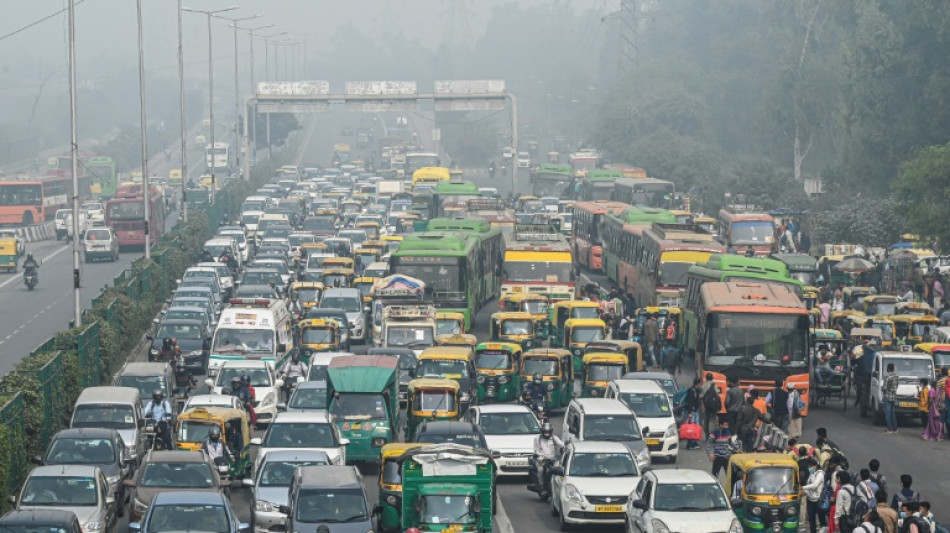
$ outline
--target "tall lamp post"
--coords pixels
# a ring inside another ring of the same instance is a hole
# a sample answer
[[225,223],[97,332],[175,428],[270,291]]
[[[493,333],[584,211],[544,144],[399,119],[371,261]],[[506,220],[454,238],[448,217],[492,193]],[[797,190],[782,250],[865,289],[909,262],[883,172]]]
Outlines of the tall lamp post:
[[75,49],[75,7],[74,0],[68,0],[68,37],[70,120],[71,134],[70,147],[73,193],[71,201],[72,207],[73,244],[72,248],[73,266],[74,327],[82,327],[82,312],[80,288],[80,272],[79,225],[79,165],[78,152],[76,80]]
[[150,240],[150,207],[150,199],[147,138],[147,127],[144,58],[143,29],[142,0],[137,0],[138,51],[139,75],[140,121],[142,172],[143,210],[144,220],[144,253],[146,260],[151,259]]
[[[254,32],[273,27],[275,24],[267,24],[267,25],[250,28],[241,28],[248,33],[249,40],[250,60],[250,68],[249,77],[252,88],[252,92],[256,93],[257,90],[255,73],[254,38],[260,36]],[[248,129],[254,131],[255,135],[250,137],[250,131],[245,131],[244,134],[247,139],[256,138],[256,108],[254,108],[253,116],[248,119],[245,123],[250,125]],[[252,161],[256,160],[256,140],[255,147],[246,142],[247,152],[245,155],[246,161]],[[245,179],[250,179],[248,170],[245,174]],[[251,113],[250,107],[244,113]],[[252,151],[255,156],[252,160],[251,156]],[[245,168],[250,169],[249,164]]]
[[233,28],[234,44],[234,122],[236,163],[236,167],[240,168],[240,159],[239,137],[237,134],[240,121],[240,91],[239,87],[238,40],[238,36],[239,22],[251,20],[262,17],[264,14],[256,14],[251,16],[236,18],[231,18],[218,15],[213,16],[230,22],[229,26]]
[[187,7],[180,8],[184,11],[203,14],[207,17],[208,36],[209,80],[209,112],[210,134],[211,160],[210,168],[211,180],[211,200],[213,204],[216,198],[215,154],[215,132],[214,109],[213,72],[213,46],[211,21],[213,16],[220,13],[236,10],[239,6],[230,6],[225,8],[214,10],[200,10]]
[[271,38],[285,35],[289,32],[284,31],[267,35],[261,35],[260,37],[264,40],[265,46],[265,81],[270,81],[269,66],[269,41]]

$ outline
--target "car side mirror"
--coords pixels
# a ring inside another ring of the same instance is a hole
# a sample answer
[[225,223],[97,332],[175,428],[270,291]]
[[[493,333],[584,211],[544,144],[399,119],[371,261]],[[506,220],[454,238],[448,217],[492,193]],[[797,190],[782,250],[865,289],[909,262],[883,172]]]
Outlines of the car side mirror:
[[130,487],[135,487],[135,481],[131,479],[126,479],[122,481],[123,486]]
[[650,429],[649,427],[645,427],[641,428],[641,435],[644,437],[642,438],[646,438],[647,435],[649,435]]
[[245,478],[243,479],[242,480],[242,486],[250,488],[254,487],[255,483],[253,479],[249,478]]
[[279,402],[276,407],[279,412],[285,412],[287,409],[287,404],[283,402]]
[[287,345],[282,343],[277,345],[277,351],[281,352],[285,352],[287,349]]
[[238,525],[238,529],[239,533],[251,533],[252,529],[251,524],[247,523],[240,522]]
[[214,388],[214,380],[210,378],[207,378],[204,382],[205,385],[212,389]]
[[141,524],[138,522],[131,522],[128,524],[128,528],[131,533],[137,533],[141,531]]
[[16,504],[17,499],[15,495],[12,495],[7,498],[8,502],[13,505],[17,505]]
[[350,439],[345,438],[341,438],[339,441],[340,445],[341,445],[345,446],[350,444]]
[[30,462],[37,465],[43,465],[43,461],[42,457],[38,455],[35,455],[30,457]]
[[[146,335],[146,339],[150,341],[154,341],[154,337],[149,335]],[[159,321],[157,318],[152,321],[155,323],[159,323]]]
[[276,507],[278,507],[278,511],[284,514],[289,516],[291,512],[289,506],[285,505],[280,505]]
[[[152,321],[153,323],[157,325],[160,324],[160,320],[158,318],[154,318]],[[149,336],[146,336],[147,339],[151,340],[153,339],[149,339]],[[163,314],[167,311],[163,310],[162,312]]]
[[561,466],[552,466],[551,471],[552,475],[560,476],[564,476],[565,474],[564,468]]
[[276,379],[274,383],[274,387],[280,388],[281,387],[284,385],[284,380],[282,379]]
[[733,509],[738,509],[742,508],[743,504],[743,503],[742,499],[738,498],[731,500],[730,504]]
[[262,439],[258,437],[257,437],[250,439],[250,444],[253,446],[260,446],[262,443]]
[[379,515],[382,513],[383,509],[381,505],[377,504],[373,507],[372,513],[375,515]]
[[645,511],[649,509],[645,501],[641,499],[637,499],[632,502],[633,507],[637,509]]
[[116,502],[114,497],[110,495],[106,497],[105,502],[108,505],[114,505]]
[[877,378],[879,377],[879,372],[876,370],[872,372],[872,377]]

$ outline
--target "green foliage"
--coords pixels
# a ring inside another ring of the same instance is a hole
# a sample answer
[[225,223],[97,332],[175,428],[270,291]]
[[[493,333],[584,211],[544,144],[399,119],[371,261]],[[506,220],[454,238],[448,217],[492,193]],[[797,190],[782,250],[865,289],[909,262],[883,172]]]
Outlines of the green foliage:
[[265,148],[268,146],[267,126],[269,115],[270,119],[270,140],[272,147],[276,148],[284,145],[287,141],[290,134],[295,131],[300,129],[301,125],[294,114],[286,113],[274,113],[268,114],[262,113],[256,115],[256,144],[258,149]]
[[898,202],[892,197],[835,196],[839,201],[814,215],[812,242],[817,244],[846,243],[885,247],[897,241],[900,234],[905,232],[905,213],[900,212]]
[[948,200],[950,196],[950,144],[922,148],[917,151],[912,158],[903,163],[899,178],[895,183],[895,189],[908,231],[926,238],[935,238],[941,243],[950,242],[950,227],[947,223],[947,216],[950,211]]
[[470,114],[465,118],[457,113],[450,114],[445,113],[437,115],[436,119],[441,131],[442,144],[446,152],[450,153],[456,163],[463,165],[483,167],[497,154],[497,122],[487,117],[477,117]]

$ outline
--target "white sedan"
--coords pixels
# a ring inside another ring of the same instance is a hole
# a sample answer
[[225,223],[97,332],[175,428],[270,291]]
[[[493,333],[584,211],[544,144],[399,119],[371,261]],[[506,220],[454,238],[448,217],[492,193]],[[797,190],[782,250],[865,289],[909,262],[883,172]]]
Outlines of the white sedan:
[[533,412],[525,406],[518,404],[495,404],[470,407],[463,419],[473,422],[481,428],[484,434],[489,450],[501,454],[495,461],[498,476],[510,476],[527,475],[529,470],[529,462],[534,450],[534,441],[540,433],[540,427]]
[[624,505],[639,482],[641,474],[636,459],[629,449],[621,442],[596,441],[575,441],[565,447],[560,466],[553,467],[551,482],[552,494],[551,501],[553,513],[558,516],[562,531],[579,524],[624,524]]
[[271,362],[248,360],[230,360],[223,363],[217,370],[216,379],[209,378],[204,382],[210,387],[213,394],[230,394],[232,378],[247,375],[250,379],[250,384],[255,393],[254,409],[257,416],[258,424],[271,422],[276,416],[278,411],[277,406],[279,399],[279,388],[283,385],[283,381],[275,378]]

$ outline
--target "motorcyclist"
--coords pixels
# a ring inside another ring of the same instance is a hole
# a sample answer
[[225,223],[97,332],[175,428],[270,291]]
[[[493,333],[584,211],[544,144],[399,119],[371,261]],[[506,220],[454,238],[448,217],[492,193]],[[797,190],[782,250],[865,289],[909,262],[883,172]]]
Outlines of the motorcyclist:
[[[541,433],[535,438],[533,447],[535,452],[532,457],[531,470],[531,474],[536,483],[538,490],[542,495],[547,494],[548,486],[548,479],[551,465],[556,461],[558,456],[563,448],[564,444],[558,437],[554,435],[552,426],[549,422],[545,422],[542,426]],[[543,476],[539,476],[539,472],[543,472]]]
[[496,166],[494,161],[491,161],[488,168],[491,179],[495,176],[496,170]]
[[152,396],[152,400],[147,403],[144,410],[146,418],[150,418],[155,423],[156,431],[156,438],[161,439],[164,445],[166,450],[173,450],[169,424],[172,414],[172,410],[168,401],[164,399],[164,392],[160,389],[155,389]]
[[174,376],[175,382],[176,394],[182,395],[186,395],[188,391],[197,385],[197,382],[189,370],[188,370],[183,362],[179,361],[175,366]]
[[182,354],[176,338],[169,338],[167,337],[163,339],[162,348],[160,352],[160,361],[165,362],[170,362],[176,360]]
[[301,361],[299,351],[293,350],[290,360],[285,363],[280,372],[282,378],[284,382],[283,388],[285,393],[288,397],[293,386],[298,380],[302,380],[306,378],[308,371],[307,364]]
[[547,397],[548,390],[543,381],[543,377],[541,373],[534,373],[532,380],[526,387],[528,394],[529,392],[532,405],[532,409],[537,413],[540,407],[544,407]]
[[228,269],[232,272],[236,272],[238,268],[238,265],[236,260],[229,252],[225,252],[218,258],[218,262],[226,265]]
[[252,424],[256,425],[257,421],[257,417],[256,412],[254,409],[254,402],[256,402],[256,392],[255,388],[251,384],[251,377],[247,374],[243,374],[241,377],[242,385],[248,392],[251,401],[250,408],[250,416]]
[[238,398],[242,406],[252,415],[252,422],[254,422],[253,407],[252,401],[253,401],[250,391],[244,385],[240,376],[234,376],[231,380],[231,386],[230,395]]
[[201,448],[209,457],[215,465],[226,464],[234,460],[234,457],[227,445],[221,438],[221,429],[216,426],[210,429],[207,439],[202,444]]
[[39,262],[35,259],[31,253],[28,253],[25,260],[23,264],[24,272],[24,279],[26,279],[32,275],[35,279],[36,284],[40,283],[39,282],[39,276],[38,272],[39,266]]

